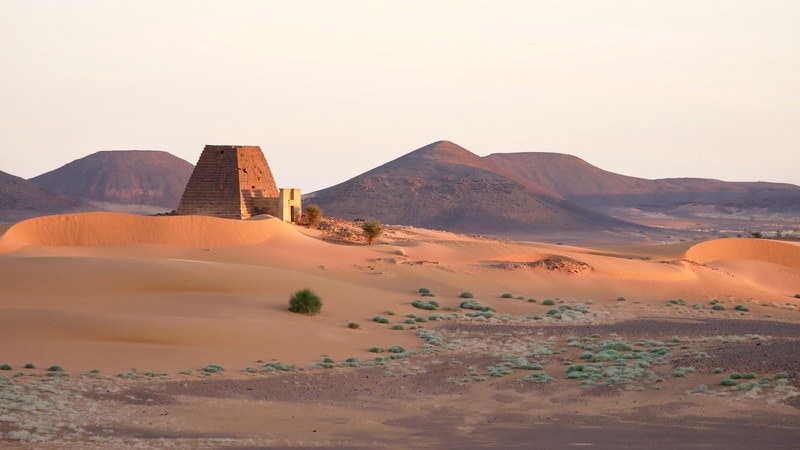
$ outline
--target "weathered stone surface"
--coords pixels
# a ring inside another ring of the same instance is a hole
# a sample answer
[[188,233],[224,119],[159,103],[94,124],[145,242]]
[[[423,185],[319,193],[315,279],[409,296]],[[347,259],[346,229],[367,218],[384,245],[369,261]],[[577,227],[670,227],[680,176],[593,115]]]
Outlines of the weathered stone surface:
[[279,195],[272,173],[261,149],[256,146],[206,145],[190,178],[180,202],[177,212],[183,215],[194,214],[243,219],[262,213],[276,214],[267,205],[275,204]]

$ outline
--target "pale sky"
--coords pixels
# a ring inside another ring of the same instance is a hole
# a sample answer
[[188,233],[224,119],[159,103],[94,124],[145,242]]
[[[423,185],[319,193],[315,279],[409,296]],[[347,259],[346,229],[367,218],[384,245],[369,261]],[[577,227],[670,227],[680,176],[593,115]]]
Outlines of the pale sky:
[[261,145],[280,187],[298,186],[306,193],[336,184],[437,140],[450,140],[479,155],[503,152],[543,151],[573,154],[598,167],[621,174],[650,178],[695,176],[735,181],[773,181],[800,184],[800,1],[755,0],[439,1],[312,1],[224,1],[0,0],[0,170],[28,179],[99,150],[157,148],[195,164],[205,144]]

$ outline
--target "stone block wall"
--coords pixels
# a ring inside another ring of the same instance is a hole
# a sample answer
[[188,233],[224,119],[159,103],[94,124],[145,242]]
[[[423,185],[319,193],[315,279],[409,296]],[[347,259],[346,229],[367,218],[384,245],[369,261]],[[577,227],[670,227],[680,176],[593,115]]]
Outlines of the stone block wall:
[[253,199],[277,199],[279,195],[273,176],[261,149],[257,146],[229,146],[207,145],[203,151],[185,189],[177,213],[183,215],[194,214],[243,219],[257,214]]

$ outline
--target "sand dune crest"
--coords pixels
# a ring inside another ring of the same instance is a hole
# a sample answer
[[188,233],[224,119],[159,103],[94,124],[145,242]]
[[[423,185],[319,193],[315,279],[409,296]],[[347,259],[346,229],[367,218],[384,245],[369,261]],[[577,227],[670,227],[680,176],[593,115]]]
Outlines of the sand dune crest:
[[296,233],[290,226],[275,218],[243,221],[201,216],[177,216],[155,217],[105,212],[93,212],[39,217],[20,222],[10,227],[0,238],[0,252],[10,252],[26,246],[110,246],[134,244],[162,244],[184,246],[235,246],[262,243],[282,234]]
[[792,243],[759,239],[739,238],[721,239],[699,243],[689,248],[685,254],[685,259],[703,264],[719,261],[744,259],[767,262],[793,268],[800,269],[800,246]]

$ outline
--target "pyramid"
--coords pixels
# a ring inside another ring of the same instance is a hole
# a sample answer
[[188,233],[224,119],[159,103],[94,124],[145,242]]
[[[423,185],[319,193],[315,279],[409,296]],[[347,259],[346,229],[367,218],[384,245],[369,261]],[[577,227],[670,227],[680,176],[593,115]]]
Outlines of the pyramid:
[[245,219],[258,214],[270,214],[288,221],[295,220],[300,212],[300,198],[299,189],[278,189],[269,166],[260,147],[254,146],[206,145],[188,182],[177,210],[179,215],[203,215],[239,219]]

